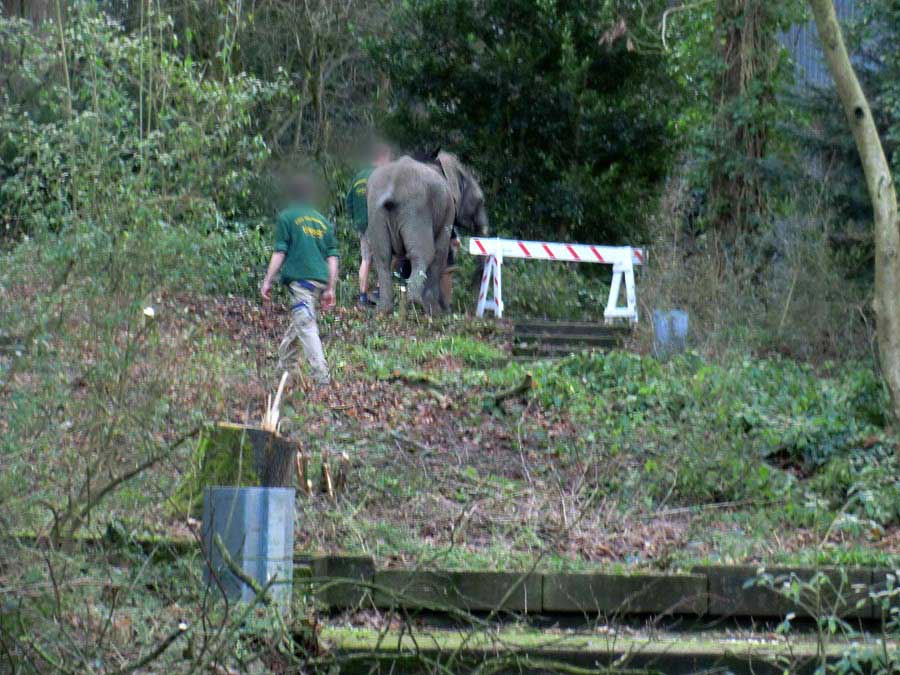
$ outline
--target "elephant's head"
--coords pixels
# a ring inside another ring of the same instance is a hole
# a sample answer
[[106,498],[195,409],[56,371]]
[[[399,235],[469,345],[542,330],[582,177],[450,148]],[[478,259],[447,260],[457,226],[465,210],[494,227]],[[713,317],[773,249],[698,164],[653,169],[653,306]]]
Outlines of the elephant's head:
[[488,235],[489,222],[484,202],[484,194],[473,172],[460,162],[455,155],[441,151],[437,154],[436,159],[447,179],[450,184],[456,206],[456,214],[454,224],[457,229],[480,236]]
[[456,216],[455,225],[459,228],[480,236],[487,236],[489,225],[488,217],[484,202],[484,194],[476,179],[465,167],[460,167],[460,198]]

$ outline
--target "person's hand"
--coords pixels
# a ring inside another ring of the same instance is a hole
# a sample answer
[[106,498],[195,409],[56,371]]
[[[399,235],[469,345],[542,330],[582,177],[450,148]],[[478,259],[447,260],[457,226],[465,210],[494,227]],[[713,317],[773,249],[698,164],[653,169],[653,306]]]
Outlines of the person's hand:
[[335,303],[335,293],[333,288],[326,288],[322,293],[320,301],[320,304],[323,311],[326,311],[334,307]]
[[271,282],[268,278],[263,281],[261,288],[261,295],[265,301],[271,301]]

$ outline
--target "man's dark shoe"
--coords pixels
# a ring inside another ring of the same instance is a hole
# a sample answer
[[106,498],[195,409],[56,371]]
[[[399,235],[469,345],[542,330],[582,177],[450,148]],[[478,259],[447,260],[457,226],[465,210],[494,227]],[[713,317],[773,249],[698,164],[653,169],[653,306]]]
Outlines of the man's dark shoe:
[[366,293],[360,293],[358,300],[358,306],[362,307],[366,307],[371,304],[371,302],[368,297]]

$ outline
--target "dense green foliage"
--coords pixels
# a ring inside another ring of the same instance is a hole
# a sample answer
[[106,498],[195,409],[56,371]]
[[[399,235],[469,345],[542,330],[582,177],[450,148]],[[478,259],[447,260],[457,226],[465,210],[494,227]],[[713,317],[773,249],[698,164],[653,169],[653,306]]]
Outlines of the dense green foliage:
[[642,12],[658,15],[667,3],[655,2],[639,10],[630,3],[577,0],[562,2],[452,0],[416,0],[395,9],[395,30],[373,42],[372,50],[376,63],[389,74],[395,102],[387,121],[390,130],[407,145],[446,145],[468,160],[481,172],[496,230],[525,236],[636,243],[646,237],[643,225],[675,148],[671,125],[682,96],[648,23],[643,25]]
[[65,62],[23,22],[3,21],[3,79],[11,85],[4,88],[0,127],[3,143],[2,217],[8,233],[62,232],[84,219],[111,221],[111,208],[131,216],[116,223],[122,233],[138,222],[160,222],[210,233],[223,221],[258,216],[268,210],[259,201],[261,169],[269,153],[263,141],[254,131],[253,121],[259,106],[285,94],[284,83],[266,83],[241,74],[219,82],[204,76],[202,65],[178,57],[167,48],[178,41],[168,21],[161,17],[142,35],[127,34],[101,14],[81,9],[72,12],[64,32],[68,54]]
[[662,493],[667,490],[686,505],[779,495],[790,486],[791,477],[813,477],[820,494],[834,509],[846,504],[851,511],[884,524],[900,522],[898,467],[891,440],[884,432],[886,394],[881,383],[865,368],[841,368],[830,378],[788,360],[752,360],[740,357],[723,366],[689,355],[664,362],[625,353],[574,357],[551,369],[535,372],[544,404],[566,409],[591,426],[593,440],[612,444],[613,455],[620,452],[645,458],[644,471]]
[[25,22],[0,19],[4,56],[0,61],[0,78],[10,85],[2,90],[0,109],[0,224],[4,238],[12,243],[24,234],[40,241],[53,236],[47,251],[59,249],[62,259],[53,264],[59,271],[72,263],[76,277],[86,274],[102,284],[90,267],[105,258],[119,263],[104,270],[116,281],[150,289],[164,277],[190,275],[195,283],[208,288],[233,289],[255,287],[258,266],[264,264],[258,224],[275,210],[266,167],[271,153],[254,124],[259,110],[287,97],[286,82],[265,82],[243,74],[219,80],[207,78],[202,65],[171,51],[178,41],[170,20],[159,16],[140,34],[129,33],[97,11],[77,4],[71,11],[62,37],[68,49],[65,60]]
[[776,200],[783,187],[779,180],[779,166],[791,152],[789,139],[780,131],[780,126],[792,117],[793,110],[780,102],[779,96],[792,82],[792,63],[787,50],[779,41],[779,35],[803,18],[802,4],[796,0],[773,2],[766,0],[719,0],[716,4],[713,36],[720,52],[714,55],[705,50],[695,52],[700,72],[709,80],[707,90],[711,95],[712,124],[699,127],[701,142],[709,156],[704,183],[708,186],[708,222],[729,245],[739,236],[764,234],[772,225]]

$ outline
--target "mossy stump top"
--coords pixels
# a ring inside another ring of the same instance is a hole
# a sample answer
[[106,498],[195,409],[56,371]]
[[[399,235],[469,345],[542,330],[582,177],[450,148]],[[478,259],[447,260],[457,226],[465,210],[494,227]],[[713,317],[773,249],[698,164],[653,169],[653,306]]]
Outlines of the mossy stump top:
[[296,479],[294,473],[294,459],[297,447],[296,443],[273,432],[253,426],[223,422],[208,425],[203,431],[192,457],[190,468],[183,477],[171,501],[174,513],[198,516],[202,506],[203,488],[209,486],[262,487],[294,487]]

